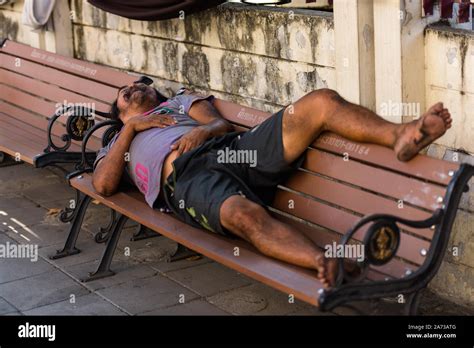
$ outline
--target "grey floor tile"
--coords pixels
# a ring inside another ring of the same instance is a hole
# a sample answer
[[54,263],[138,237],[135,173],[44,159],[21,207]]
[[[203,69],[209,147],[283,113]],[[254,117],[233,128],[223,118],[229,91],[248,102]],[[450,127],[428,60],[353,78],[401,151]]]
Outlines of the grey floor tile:
[[217,293],[251,284],[251,280],[235,271],[217,263],[207,263],[202,265],[190,268],[183,269],[167,273],[167,276],[192,289],[203,296],[209,296]]
[[289,296],[265,285],[258,283],[252,285],[220,293],[207,298],[208,301],[224,311],[234,314],[241,315],[284,315],[296,312],[307,308],[306,304],[296,300],[291,304]]
[[24,311],[38,307],[69,299],[73,294],[76,298],[89,292],[89,291],[67,276],[58,270],[55,270],[50,272],[0,285],[0,296],[5,299],[21,311]]
[[213,316],[230,315],[226,312],[209,303],[203,299],[198,299],[188,303],[180,304],[170,307],[162,308],[140,314],[143,315],[158,315],[156,316],[165,315],[186,315]]
[[[11,255],[4,255],[8,257],[0,259],[0,283],[5,283],[24,278],[53,271],[55,268],[37,256],[34,249],[30,249],[30,253],[23,256],[28,256],[31,258],[24,258],[10,257]],[[15,246],[19,244],[5,235],[0,235],[0,244],[5,248],[11,248],[12,245]]]
[[18,312],[18,310],[4,299],[2,298],[0,298],[0,315],[3,315],[14,312]]
[[[77,242],[76,246],[81,252],[77,254],[54,260],[51,260],[52,263],[59,267],[84,263],[100,259],[105,248],[105,243],[96,243],[90,233],[87,231],[82,230]],[[56,244],[40,248],[39,252],[41,256],[49,259],[50,255],[55,255],[57,250],[62,250],[68,234],[65,234],[63,242]]]
[[23,315],[72,315],[70,316],[79,315],[128,315],[112,304],[108,302],[99,296],[94,294],[88,294],[76,298],[74,304],[69,300],[67,300],[44,306],[35,308],[24,312]]
[[177,304],[182,300],[186,302],[197,298],[198,296],[180,285],[162,276],[157,275],[149,278],[135,280],[115,286],[99,290],[99,293],[130,313],[137,314],[148,311]]
[[35,202],[39,204],[50,201],[55,201],[59,199],[69,200],[75,198],[75,193],[73,188],[69,186],[66,182],[60,183],[48,183],[44,185],[40,185],[33,187],[27,189],[22,191],[22,195]]
[[[112,261],[111,269],[116,275],[100,279],[87,282],[87,286],[92,289],[96,290],[132,281],[137,279],[146,278],[156,275],[158,272],[147,265],[135,264],[133,262],[117,261]],[[90,272],[94,272],[98,268],[99,261],[96,261],[63,267],[66,271],[78,280],[82,280],[87,278]]]

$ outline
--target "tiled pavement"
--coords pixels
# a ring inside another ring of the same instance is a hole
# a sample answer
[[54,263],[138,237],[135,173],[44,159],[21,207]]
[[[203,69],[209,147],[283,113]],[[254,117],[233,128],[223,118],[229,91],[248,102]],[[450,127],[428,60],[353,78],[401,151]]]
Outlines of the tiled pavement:
[[[117,274],[111,277],[85,283],[81,282],[98,264],[104,245],[95,243],[93,236],[99,227],[108,224],[109,211],[103,206],[92,204],[87,214],[77,245],[83,252],[73,256],[53,261],[47,257],[63,246],[69,226],[58,221],[58,210],[69,204],[75,193],[64,180],[61,172],[56,169],[35,169],[28,165],[22,164],[8,167],[0,167],[0,244],[23,243],[39,245],[39,259],[35,262],[25,259],[8,258],[0,260],[0,314],[17,315],[157,315],[227,315],[231,314],[272,315],[349,315],[358,313],[353,308],[341,307],[330,313],[323,313],[302,302],[289,303],[286,295],[248,278],[206,258],[194,258],[171,263],[165,261],[177,244],[163,236],[131,243],[130,238],[137,226],[130,221],[123,232],[111,267]],[[426,292],[423,298],[421,312],[425,314],[458,314],[467,313],[466,309],[450,304]],[[379,314],[397,313],[402,307],[393,301],[386,301],[373,308],[373,303],[359,303],[356,307]]]

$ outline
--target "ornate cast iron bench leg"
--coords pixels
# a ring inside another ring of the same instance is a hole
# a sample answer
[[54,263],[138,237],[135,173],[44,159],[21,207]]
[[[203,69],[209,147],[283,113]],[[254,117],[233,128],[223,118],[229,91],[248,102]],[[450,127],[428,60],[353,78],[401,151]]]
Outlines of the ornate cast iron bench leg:
[[72,222],[66,242],[64,247],[62,250],[58,250],[55,255],[50,256],[50,259],[54,260],[68,256],[77,254],[81,251],[75,247],[79,233],[80,233],[84,216],[88,206],[91,201],[91,197],[81,193],[82,192],[77,191],[76,207],[73,211],[68,208],[62,213],[60,219],[65,222],[73,220]]
[[405,315],[412,316],[418,315],[417,314],[422,291],[422,289],[419,290],[407,296],[407,301],[405,307]]
[[103,254],[99,265],[96,271],[92,273],[90,273],[88,278],[82,280],[83,282],[87,282],[111,276],[116,273],[109,269],[120,237],[121,232],[128,218],[124,215],[118,214],[115,218],[113,222],[110,236]]

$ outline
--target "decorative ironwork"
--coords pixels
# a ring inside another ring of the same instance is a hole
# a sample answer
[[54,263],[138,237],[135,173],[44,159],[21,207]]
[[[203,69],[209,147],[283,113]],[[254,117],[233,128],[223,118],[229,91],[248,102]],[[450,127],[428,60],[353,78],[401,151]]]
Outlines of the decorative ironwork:
[[112,209],[110,209],[111,216],[110,219],[109,224],[105,227],[100,227],[99,232],[94,236],[94,240],[98,243],[103,243],[107,241],[110,237],[112,229],[114,228],[114,224],[116,220],[116,211]]
[[89,117],[83,116],[69,116],[66,125],[66,129],[68,133],[72,139],[78,141],[82,141],[87,130],[91,128],[95,124],[94,120]]
[[358,230],[367,223],[380,220],[387,220],[395,223],[417,228],[428,228],[435,225],[435,230],[424,263],[415,271],[399,278],[365,282],[348,283],[344,284],[339,283],[333,288],[324,290],[319,298],[320,309],[324,311],[330,310],[344,303],[354,301],[376,299],[383,297],[396,296],[400,294],[409,294],[409,300],[406,305],[408,314],[415,314],[418,304],[420,290],[425,288],[434,276],[440,267],[448,245],[450,235],[460,201],[466,185],[474,174],[474,167],[463,162],[454,175],[448,186],[444,200],[445,206],[441,209],[436,210],[430,218],[420,221],[408,220],[391,215],[375,214],[362,219],[348,232],[343,236],[342,243],[347,243]]
[[369,229],[364,240],[366,255],[368,262],[373,265],[382,265],[388,263],[395,255],[398,249],[400,242],[400,230],[394,221],[379,220],[372,225]]
[[61,211],[59,215],[59,220],[64,223],[66,223],[70,222],[76,217],[78,210],[76,208],[79,203],[81,198],[80,191],[76,190],[76,195],[74,207],[66,207],[62,210]]
[[76,254],[81,252],[76,247],[76,242],[79,235],[86,210],[92,199],[91,197],[84,194],[76,190],[78,194],[75,208],[71,218],[72,221],[66,242],[62,250],[58,250],[56,254],[50,256],[50,259],[57,259]]

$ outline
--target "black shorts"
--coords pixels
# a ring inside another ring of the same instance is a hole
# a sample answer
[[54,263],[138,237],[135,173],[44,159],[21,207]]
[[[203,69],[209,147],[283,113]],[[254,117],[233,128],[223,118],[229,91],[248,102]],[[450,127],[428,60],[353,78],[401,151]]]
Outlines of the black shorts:
[[228,235],[228,231],[223,228],[220,222],[220,207],[227,198],[234,195],[241,195],[252,201],[265,207],[272,202],[278,184],[287,179],[291,172],[301,164],[303,156],[292,164],[286,163],[283,156],[282,125],[283,109],[275,114],[259,125],[245,132],[233,132],[217,138],[213,138],[197,148],[184,154],[173,162],[174,172],[167,178],[164,188],[164,194],[167,205],[182,221],[197,227],[203,227],[211,231],[224,235]]

